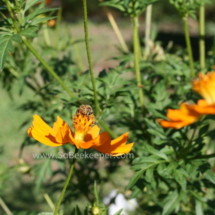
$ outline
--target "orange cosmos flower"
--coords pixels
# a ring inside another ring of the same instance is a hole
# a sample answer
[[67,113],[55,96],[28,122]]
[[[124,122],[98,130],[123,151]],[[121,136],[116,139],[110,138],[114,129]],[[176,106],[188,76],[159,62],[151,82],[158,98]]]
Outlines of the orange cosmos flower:
[[183,103],[180,105],[180,109],[176,110],[168,109],[167,116],[168,117],[170,121],[162,120],[158,120],[161,125],[166,128],[172,128],[179,129],[192,123],[198,120],[202,115],[209,114],[215,114],[215,72],[212,72],[205,75],[199,74],[198,76],[199,78],[193,81],[192,86],[193,84],[193,90],[199,93],[205,100],[198,100],[197,104],[195,105],[190,105]]
[[58,116],[57,119],[52,128],[43,121],[38,115],[34,115],[34,119],[33,124],[28,130],[29,136],[44,144],[53,147],[57,147],[69,143],[76,146],[79,150],[79,148],[87,149],[92,147],[96,150],[105,154],[108,154],[112,156],[119,156],[126,153],[129,153],[134,143],[126,144],[128,137],[128,132],[124,134],[112,141],[108,132],[103,132],[99,135],[100,129],[97,125],[92,126],[95,121],[93,113],[89,115],[78,112],[73,116],[73,124],[75,132],[73,133],[72,129],[68,126],[69,125]]

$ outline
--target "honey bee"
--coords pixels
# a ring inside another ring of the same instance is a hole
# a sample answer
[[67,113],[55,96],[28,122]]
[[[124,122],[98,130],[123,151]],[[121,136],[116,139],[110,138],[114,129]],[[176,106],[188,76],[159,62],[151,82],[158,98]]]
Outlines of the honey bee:
[[89,116],[93,114],[93,110],[91,106],[89,105],[81,105],[78,109],[76,113],[78,116],[80,114]]

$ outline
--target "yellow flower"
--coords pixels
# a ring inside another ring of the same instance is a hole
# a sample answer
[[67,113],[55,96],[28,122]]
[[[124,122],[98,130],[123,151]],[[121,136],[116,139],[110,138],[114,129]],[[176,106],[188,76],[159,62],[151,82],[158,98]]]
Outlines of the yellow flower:
[[91,126],[95,123],[94,114],[87,115],[80,113],[76,113],[73,118],[73,124],[75,131],[74,133],[67,123],[58,116],[57,119],[52,128],[43,121],[38,115],[34,115],[34,119],[33,124],[28,130],[29,136],[44,144],[53,147],[57,147],[69,143],[76,146],[79,150],[79,148],[87,149],[92,147],[96,150],[105,154],[108,154],[112,156],[119,156],[130,152],[134,143],[126,144],[128,137],[128,132],[113,140],[112,141],[108,132],[103,132],[99,135],[100,129],[97,125]]

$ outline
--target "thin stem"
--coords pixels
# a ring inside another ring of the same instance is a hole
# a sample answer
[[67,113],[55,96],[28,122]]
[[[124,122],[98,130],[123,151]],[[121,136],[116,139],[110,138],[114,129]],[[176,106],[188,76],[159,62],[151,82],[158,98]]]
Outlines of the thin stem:
[[51,199],[47,193],[44,193],[44,197],[47,202],[49,206],[52,210],[54,213],[55,207],[55,206]]
[[75,98],[75,96],[70,90],[63,82],[61,79],[54,71],[45,61],[37,52],[26,39],[23,39],[23,41],[25,44],[34,55],[41,63],[47,70],[58,82],[65,90],[72,98]]
[[185,38],[188,52],[189,58],[190,67],[191,73],[191,77],[195,77],[194,66],[193,56],[192,51],[190,39],[188,27],[187,21],[187,17],[185,17],[187,16],[183,17],[184,30],[185,34]]
[[94,182],[94,192],[96,199],[96,203],[98,207],[99,205],[99,197],[98,193],[97,184],[95,180]]
[[3,209],[7,215],[14,215],[12,213],[5,203],[1,197],[0,198],[0,204]]
[[[16,14],[20,25],[22,24],[22,22],[21,18],[20,13],[18,13]],[[15,0],[16,7],[19,7],[19,3],[18,0]]]
[[0,15],[1,15],[3,19],[7,19],[7,18],[0,10]]
[[205,66],[205,8],[204,3],[200,6],[199,15],[199,44],[200,60],[200,64],[201,72],[204,72]]
[[148,5],[150,6],[147,6],[146,13],[146,17],[145,32],[145,50],[144,59],[146,60],[150,53],[150,46],[149,44],[150,40],[151,24],[152,9],[152,5]]
[[19,32],[19,28],[15,19],[14,15],[10,6],[10,2],[9,4],[8,0],[5,0],[6,5],[8,9],[10,15],[14,25],[17,32],[18,33]]
[[116,35],[124,51],[124,52],[128,53],[129,51],[124,39],[115,20],[111,12],[105,7],[104,8],[104,9],[107,15],[109,21],[112,27],[113,28]]
[[144,112],[144,99],[142,87],[141,78],[140,70],[139,65],[139,58],[140,60],[139,51],[139,44],[138,27],[138,17],[133,17],[133,37],[134,53],[134,60],[136,75],[137,85],[140,89],[139,90],[139,98],[142,111]]
[[96,116],[97,116],[99,112],[99,107],[97,97],[96,87],[94,75],[93,70],[91,56],[89,44],[88,27],[87,10],[87,4],[86,0],[82,0],[83,2],[84,18],[84,23],[85,37],[86,47],[88,59],[89,67],[91,78],[92,83],[93,87],[94,95],[95,109],[96,111],[95,110]]
[[75,152],[74,156],[75,155],[72,162],[69,174],[67,178],[66,182],[62,191],[59,199],[55,210],[54,215],[57,215],[59,210],[59,208],[63,199],[65,192],[70,181],[73,171],[76,159],[76,154],[78,151],[77,147],[75,151]]
[[15,3],[17,7],[19,6],[18,1],[19,0],[15,0]]

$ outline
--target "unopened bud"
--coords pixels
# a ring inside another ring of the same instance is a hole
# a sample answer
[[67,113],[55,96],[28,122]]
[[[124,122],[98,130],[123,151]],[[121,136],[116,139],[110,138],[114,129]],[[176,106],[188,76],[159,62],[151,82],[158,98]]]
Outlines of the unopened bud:
[[100,210],[99,207],[95,207],[95,205],[91,210],[92,215],[99,215],[100,214]]

